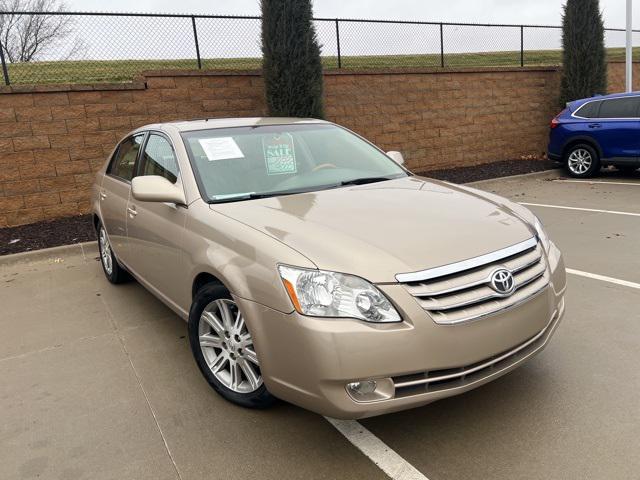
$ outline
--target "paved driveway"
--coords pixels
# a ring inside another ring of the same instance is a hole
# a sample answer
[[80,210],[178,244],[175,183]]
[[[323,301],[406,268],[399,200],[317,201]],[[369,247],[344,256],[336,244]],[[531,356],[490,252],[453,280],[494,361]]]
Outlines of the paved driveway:
[[0,259],[0,479],[284,479],[367,479],[388,478],[376,461],[394,478],[411,479],[627,479],[640,477],[640,264],[637,251],[640,238],[640,180],[600,179],[603,183],[553,181],[558,172],[541,175],[481,183],[477,186],[527,204],[541,218],[564,253],[570,271],[567,299],[567,314],[550,346],[525,366],[477,390],[418,409],[335,426],[323,417],[283,403],[268,411],[245,410],[223,401],[204,383],[190,355],[184,323],[135,282],[115,287],[105,281],[93,245]]

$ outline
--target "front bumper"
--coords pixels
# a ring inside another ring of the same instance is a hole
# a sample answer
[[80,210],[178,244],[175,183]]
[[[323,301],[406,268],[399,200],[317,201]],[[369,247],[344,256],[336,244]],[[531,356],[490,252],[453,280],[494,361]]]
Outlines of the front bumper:
[[[394,303],[404,319],[402,323],[377,325],[350,319],[328,319],[312,318],[294,313],[285,314],[248,300],[236,298],[252,332],[265,383],[270,392],[280,398],[321,414],[337,418],[362,418],[424,405],[439,399],[462,393],[488,382],[515,368],[545,347],[564,314],[565,269],[560,253],[554,246],[549,256],[550,284],[542,292],[516,308],[473,322],[457,325],[437,325],[400,284],[379,286]],[[389,399],[370,402],[357,402],[347,393],[346,384],[357,380],[391,378],[396,386],[394,395]],[[425,384],[424,379],[434,377],[445,380]]]

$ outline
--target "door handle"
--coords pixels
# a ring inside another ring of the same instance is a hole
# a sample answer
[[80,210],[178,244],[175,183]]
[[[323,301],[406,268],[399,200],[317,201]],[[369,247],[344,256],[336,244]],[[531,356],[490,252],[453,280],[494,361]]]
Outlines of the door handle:
[[135,207],[128,207],[127,210],[131,218],[135,217],[137,215],[137,211],[136,211]]
[[587,126],[591,129],[594,129],[601,128],[601,124],[597,123],[592,123],[594,124],[590,124]]

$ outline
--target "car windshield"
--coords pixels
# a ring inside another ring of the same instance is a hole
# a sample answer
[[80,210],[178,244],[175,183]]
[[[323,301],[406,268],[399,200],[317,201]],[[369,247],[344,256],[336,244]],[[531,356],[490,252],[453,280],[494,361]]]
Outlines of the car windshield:
[[407,172],[375,147],[344,129],[330,124],[296,124],[225,128],[183,132],[182,136],[200,187],[209,202],[226,202],[334,188],[345,185],[369,183],[407,176]]

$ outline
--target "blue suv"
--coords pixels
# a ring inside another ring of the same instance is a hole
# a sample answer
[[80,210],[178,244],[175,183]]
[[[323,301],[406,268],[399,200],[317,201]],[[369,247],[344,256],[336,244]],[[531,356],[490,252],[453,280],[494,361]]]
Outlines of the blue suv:
[[585,178],[597,174],[602,166],[613,165],[619,169],[630,173],[640,167],[640,92],[600,96],[569,102],[566,108],[551,121],[550,139],[548,149],[548,158],[564,163],[569,174],[574,177]]

